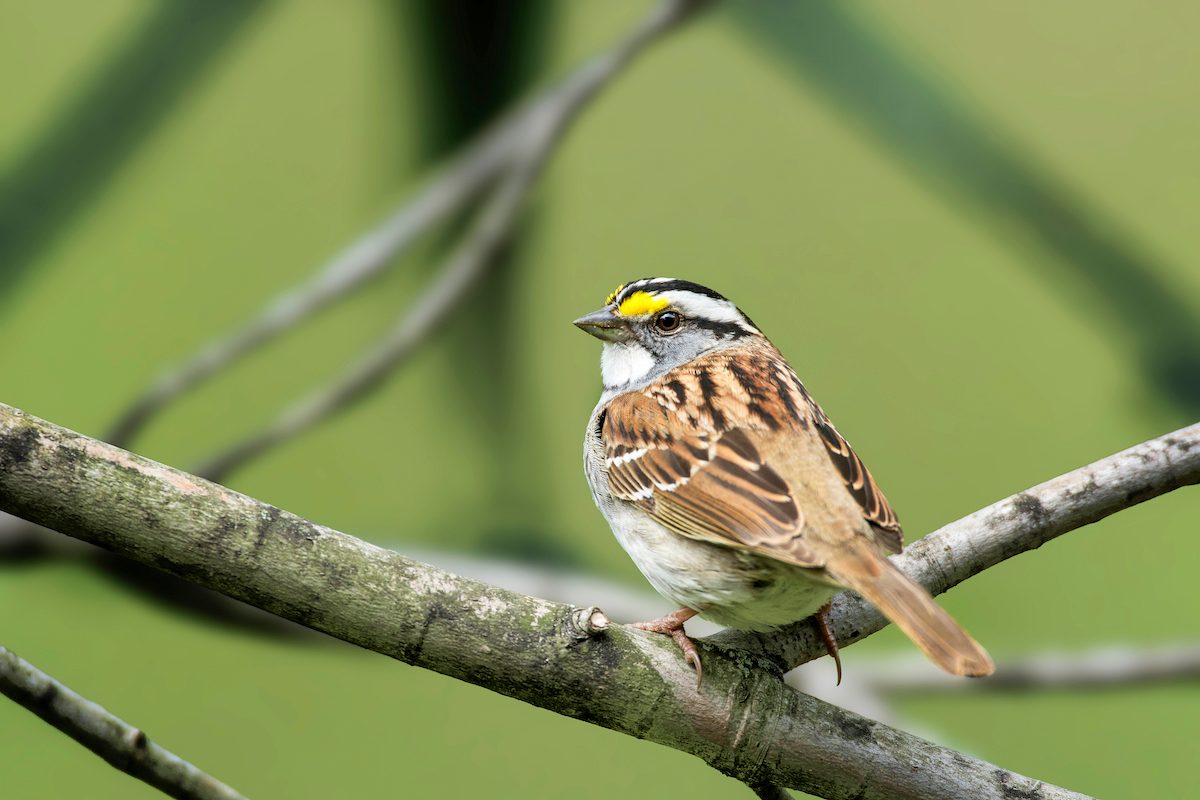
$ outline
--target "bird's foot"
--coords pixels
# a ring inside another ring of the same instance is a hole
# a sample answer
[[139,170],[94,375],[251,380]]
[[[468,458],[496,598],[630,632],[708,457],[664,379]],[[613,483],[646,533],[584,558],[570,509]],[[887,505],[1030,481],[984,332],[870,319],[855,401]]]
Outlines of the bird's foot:
[[840,658],[839,648],[835,637],[828,625],[828,615],[832,603],[827,603],[812,616],[817,631],[824,643],[828,653],[833,659],[835,663],[837,676],[837,686],[842,682],[842,664]]
[[700,688],[703,672],[698,649],[695,644],[686,634],[684,627],[685,622],[699,612],[689,608],[684,608],[653,621],[633,623],[630,627],[645,631],[669,635],[684,654],[685,661],[695,669],[697,677],[696,688]]

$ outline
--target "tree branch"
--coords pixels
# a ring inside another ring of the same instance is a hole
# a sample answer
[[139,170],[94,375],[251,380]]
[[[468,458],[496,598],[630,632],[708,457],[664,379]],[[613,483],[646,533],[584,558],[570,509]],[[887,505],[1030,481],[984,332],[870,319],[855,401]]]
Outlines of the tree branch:
[[[971,692],[1114,688],[1200,678],[1200,642],[1183,643],[1157,646],[1110,645],[1069,652],[1046,652],[997,660],[996,673],[985,680],[964,680],[933,668],[926,659],[918,655],[866,658],[856,658],[842,685],[827,693],[823,690],[834,686],[833,670],[806,675],[804,681],[792,684],[797,688],[854,710],[863,710],[843,702],[847,688],[889,692]],[[617,620],[652,619],[670,611],[669,603],[657,594],[586,573],[492,557],[432,549],[414,549],[406,545],[390,548],[435,567],[513,591],[565,603],[595,601]],[[689,635],[710,636],[723,629],[697,616],[688,622]],[[789,680],[802,674],[797,670],[789,674]]]
[[[512,559],[427,548],[415,547],[409,543],[392,543],[376,539],[377,543],[407,557],[480,582],[498,586],[508,590],[566,604],[599,603],[612,618],[619,620],[634,620],[655,619],[675,609],[667,601],[647,586],[641,589],[595,575],[542,564],[520,562]],[[688,622],[688,633],[694,636],[705,636],[721,631],[722,627],[696,616]]]
[[[106,440],[121,446],[127,445],[165,406],[212,375],[378,276],[424,233],[464,210],[504,174],[539,167],[548,159],[569,122],[649,44],[704,9],[710,0],[663,0],[645,20],[607,52],[585,63],[559,84],[523,102],[475,140],[414,197],[401,205],[379,224],[341,251],[306,283],[288,289],[270,301],[260,314],[241,328],[206,345],[188,361],[158,377],[116,422]],[[527,185],[514,200],[518,204],[527,192]],[[439,295],[437,286],[429,294]],[[392,338],[400,336],[399,327]]]
[[288,288],[270,301],[257,316],[242,327],[207,344],[185,362],[163,373],[137,398],[112,427],[106,438],[116,444],[129,444],[162,409],[211,376],[377,277],[407,250],[423,232],[461,211],[499,173],[511,144],[512,128],[504,127],[478,141],[415,196],[345,248],[303,284]]
[[102,707],[81,696],[4,647],[0,645],[0,692],[7,696],[101,757],[114,767],[157,788],[170,796],[184,800],[246,800],[238,792],[148,739],[143,731],[118,718]]
[[[451,312],[487,269],[489,260],[518,220],[525,196],[571,121],[648,45],[706,8],[710,0],[663,0],[645,20],[607,52],[588,61],[559,84],[518,105],[469,146],[414,197],[328,262],[308,281],[277,296],[247,325],[206,345],[186,362],[160,376],[118,419],[106,439],[125,447],[170,403],[253,350],[294,327],[376,277],[424,233],[457,214],[488,192],[500,177],[506,176],[471,233],[440,275],[383,340],[334,381],[287,408],[266,427],[205,461],[196,471],[216,480],[276,445],[322,421],[365,395],[407,359]],[[37,526],[0,514],[0,559],[35,558],[60,549],[60,542]],[[189,597],[190,604],[222,617],[229,617],[224,607]]]
[[[1175,489],[1200,482],[1200,423],[1143,443],[1046,482],[957,520],[909,545],[893,562],[903,571],[936,595],[1005,560],[1036,548],[1058,536]],[[770,659],[787,670],[825,654],[825,647],[809,624],[805,620],[772,633],[762,634],[727,630],[710,640],[719,646],[747,650]],[[840,645],[847,646],[883,628],[888,622],[878,610],[857,596],[846,592],[835,597],[828,621]]]
[[702,0],[667,0],[613,49],[587,63],[558,88],[517,117],[519,125],[507,135],[510,160],[500,184],[465,237],[433,284],[414,302],[389,335],[341,377],[288,408],[274,422],[196,468],[195,473],[216,481],[252,458],[328,418],[371,391],[435,332],[496,261],[519,219],[526,198],[568,126],[589,101],[655,39],[672,29],[708,4]]
[[705,644],[705,687],[697,692],[692,672],[665,637],[601,624],[581,625],[577,609],[488,586],[422,564],[221,487],[0,405],[0,508],[213,589],[360,646],[579,719],[694,754],[722,772],[754,786],[783,785],[826,797],[959,799],[965,797],[1002,800],[1022,791],[1053,800],[1084,797],[954,752],[806,696],[789,688],[769,661],[744,653],[724,653]]

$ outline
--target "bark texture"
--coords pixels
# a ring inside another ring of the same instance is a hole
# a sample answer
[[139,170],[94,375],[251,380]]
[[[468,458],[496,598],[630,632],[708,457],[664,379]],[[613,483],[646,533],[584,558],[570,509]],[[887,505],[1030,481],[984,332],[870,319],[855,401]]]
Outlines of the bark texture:
[[697,692],[694,676],[665,637],[608,625],[602,614],[525,596],[438,570],[214,484],[0,405],[0,508],[106,548],[360,646],[588,722],[682,750],[751,785],[780,784],[828,798],[1083,798],[1076,794],[951,751],[796,692],[784,683],[774,659],[704,644],[705,683]]

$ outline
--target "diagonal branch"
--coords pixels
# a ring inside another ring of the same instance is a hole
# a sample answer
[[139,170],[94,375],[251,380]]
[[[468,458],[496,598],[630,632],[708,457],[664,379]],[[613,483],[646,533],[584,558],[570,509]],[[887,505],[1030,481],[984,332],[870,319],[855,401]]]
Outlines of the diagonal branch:
[[465,238],[434,282],[412,305],[387,337],[331,384],[298,401],[267,426],[197,468],[195,473],[216,481],[254,457],[337,413],[375,388],[437,330],[495,262],[517,223],[531,189],[567,128],[589,101],[654,40],[677,26],[708,4],[703,0],[666,0],[616,47],[587,63],[557,89],[516,117],[519,125],[500,139],[507,144],[509,163],[503,171],[501,181]]
[[[1168,279],[1175,268],[1159,261],[1116,220],[1106,219],[1085,202],[1085,196],[1031,156],[1031,142],[1014,139],[1012,130],[951,88],[952,82],[922,70],[912,56],[860,9],[845,3],[739,3],[730,5],[743,27],[803,81],[805,99],[817,91],[882,145],[891,157],[952,200],[956,211],[973,206],[987,212],[986,222],[1009,244],[1015,228],[1054,257],[1049,264],[1038,263],[1037,278],[1060,281],[1062,298],[1085,303],[1080,316],[1095,323],[1104,320],[1100,330],[1134,352],[1135,366],[1190,419],[1200,407],[1200,320],[1190,294]],[[1097,301],[1110,313],[1096,314]],[[1057,264],[1059,275],[1045,268]]]
[[[347,246],[306,282],[280,293],[253,319],[234,332],[209,343],[183,364],[163,374],[136,400],[113,427],[106,440],[124,447],[167,405],[208,378],[377,277],[426,232],[463,211],[507,173],[530,172],[529,183],[550,156],[569,122],[650,43],[683,23],[708,6],[711,0],[663,0],[646,19],[610,50],[590,60],[557,85],[518,105],[481,135],[409,201],[405,202],[374,228]],[[528,185],[513,197],[500,203],[514,205],[507,228],[512,226]],[[440,294],[436,285],[429,294]]]
[[150,740],[143,731],[118,718],[102,707],[81,696],[4,647],[0,645],[0,692],[21,705],[98,755],[114,767],[159,789],[169,796],[183,800],[245,800],[238,792]]
[[[705,646],[705,684],[701,692],[673,646],[658,636],[606,625],[603,616],[482,584],[419,563],[221,487],[0,405],[0,508],[372,650],[576,718],[688,752],[751,786],[782,785],[826,797],[1006,798],[1016,795],[1077,799],[1083,796],[1003,770],[829,705],[788,688],[769,659]],[[1200,477],[1200,445],[1197,426],[1139,446],[1146,469],[1119,455],[1119,463],[1129,469],[1125,506]],[[1102,503],[1102,491],[1082,493],[1081,502]],[[1166,448],[1175,455],[1168,465],[1151,457]],[[957,551],[964,562],[975,563],[976,551]],[[1078,508],[1071,519],[1081,525],[1088,517]]]
[[[158,377],[113,425],[106,439],[126,447],[166,406],[250,352],[296,326],[374,278],[426,232],[453,217],[492,190],[491,199],[471,233],[435,281],[381,342],[331,383],[290,406],[264,428],[209,459],[198,471],[215,479],[353,403],[395,370],[424,342],[480,278],[505,234],[496,227],[512,229],[534,180],[572,120],[647,46],[708,7],[711,0],[663,0],[639,25],[610,50],[585,63],[560,83],[523,103],[478,138],[410,200],[337,255],[305,283],[282,292],[245,326],[206,345],[186,362]],[[0,514],[0,559],[36,557],[57,549],[58,542],[34,525]],[[506,177],[500,188],[491,190],[499,178]]]
[[147,387],[114,424],[106,438],[117,444],[129,444],[167,405],[264,344],[295,327],[383,273],[386,267],[400,257],[424,232],[463,210],[488,184],[504,165],[516,126],[500,128],[479,141],[412,198],[363,235],[346,246],[305,283],[289,288],[270,300],[258,315],[236,330],[208,343],[183,363],[166,371]]
[[[1004,560],[1036,548],[1058,536],[1100,520],[1116,512],[1187,485],[1200,483],[1200,422],[1130,448],[1012,496],[947,525],[908,546],[893,562],[936,596]],[[808,623],[803,621],[767,635],[728,630],[712,638],[713,644],[755,652],[788,669],[826,654],[825,647]],[[876,609],[857,596],[847,593],[835,597],[828,621],[841,646],[849,645],[881,629],[889,623]]]
[[310,428],[368,394],[430,337],[485,274],[506,242],[510,228],[515,222],[537,170],[535,163],[527,162],[522,168],[509,174],[497,193],[490,201],[465,242],[430,286],[414,303],[386,337],[330,384],[316,390],[286,409],[271,423],[196,468],[195,472],[212,480],[219,480],[256,456]]
[[46,125],[29,138],[30,146],[5,163],[0,186],[0,303],[19,296],[12,287],[37,267],[42,249],[55,242],[96,199],[175,109],[195,95],[192,88],[220,62],[230,46],[269,5],[261,0],[221,0],[203,3],[169,3],[148,5],[137,28],[129,31],[126,40],[86,73],[77,90],[47,119]]

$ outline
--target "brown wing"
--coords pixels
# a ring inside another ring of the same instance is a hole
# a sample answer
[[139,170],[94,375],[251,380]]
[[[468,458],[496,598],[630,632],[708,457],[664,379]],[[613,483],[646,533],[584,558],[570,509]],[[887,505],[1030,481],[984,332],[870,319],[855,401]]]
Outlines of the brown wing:
[[664,525],[684,536],[754,550],[803,566],[818,566],[823,562],[803,541],[804,516],[790,486],[759,450],[763,435],[785,423],[768,408],[753,409],[755,395],[735,390],[724,395],[718,387],[729,387],[730,372],[717,376],[713,370],[729,370],[728,364],[720,360],[702,363],[671,374],[653,387],[617,396],[608,407],[602,429],[609,487],[616,497],[636,503]]
[[671,372],[649,387],[617,396],[606,406],[601,425],[608,484],[614,496],[638,505],[659,522],[683,536],[749,550],[804,567],[820,567],[825,579],[853,590],[871,602],[918,644],[935,663],[952,674],[979,676],[992,673],[993,663],[984,649],[920,587],[881,554],[880,545],[900,550],[900,527],[892,510],[859,458],[808,394],[785,362],[769,344],[757,344],[735,353],[717,353]]
[[[609,405],[602,430],[609,487],[616,497],[638,504],[661,523],[685,536],[753,550],[802,566],[821,566],[827,551],[823,541],[805,541],[805,511],[818,514],[819,539],[848,534],[857,526],[842,523],[858,508],[886,548],[899,549],[899,524],[868,472],[806,392],[779,353],[768,345],[732,358],[728,353],[711,356],[672,372],[648,388],[618,396]],[[820,465],[832,459],[854,500],[836,498],[838,480]],[[841,446],[835,451],[829,441],[834,438]]]
[[901,552],[903,535],[901,526],[895,513],[869,471],[847,441],[840,434],[820,407],[797,380],[801,392],[812,413],[814,424],[823,441],[834,464],[837,468],[851,493],[862,508],[864,516],[872,526],[883,545],[893,553]]

